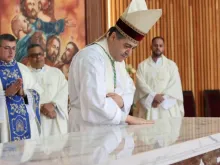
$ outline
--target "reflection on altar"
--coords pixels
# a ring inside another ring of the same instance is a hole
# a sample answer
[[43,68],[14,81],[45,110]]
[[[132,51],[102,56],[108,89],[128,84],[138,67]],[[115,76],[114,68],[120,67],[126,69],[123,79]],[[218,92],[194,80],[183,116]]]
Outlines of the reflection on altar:
[[172,118],[164,120],[157,120],[153,125],[136,125],[132,126],[128,125],[110,126],[97,126],[89,124],[81,125],[71,129],[76,131],[67,134],[56,136],[52,136],[44,139],[30,140],[0,144],[0,164],[13,165],[18,164],[33,165],[42,164],[40,165],[58,164],[73,165],[112,164],[140,165],[151,164],[175,164],[179,165],[184,164],[203,164],[208,162],[212,164],[216,164],[219,162],[220,152],[220,118]]

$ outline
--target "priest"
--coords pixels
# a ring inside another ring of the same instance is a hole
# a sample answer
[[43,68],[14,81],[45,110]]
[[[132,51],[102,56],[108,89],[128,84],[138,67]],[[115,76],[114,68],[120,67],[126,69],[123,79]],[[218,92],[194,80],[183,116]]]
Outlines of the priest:
[[95,42],[81,50],[77,54],[73,59],[70,66],[69,79],[70,111],[70,126],[76,123],[87,122],[97,124],[118,124],[122,123],[135,124],[140,124],[153,123],[148,121],[128,115],[132,104],[135,90],[135,87],[132,80],[126,71],[124,60],[131,55],[133,49],[137,47],[139,42],[143,39],[145,35],[161,16],[161,10],[148,10],[145,0],[132,0],[127,9],[119,19],[114,27],[110,28],[108,32]]
[[164,39],[160,36],[152,39],[152,55],[145,60],[139,64],[137,72],[137,89],[135,95],[135,103],[140,102],[140,116],[149,120],[154,120],[163,118],[176,117],[183,117],[184,115],[183,100],[182,87],[177,65],[171,60],[167,58],[164,54]]
[[45,137],[53,135],[63,134],[67,133],[68,109],[68,84],[63,73],[59,69],[49,66],[45,64],[44,51],[40,44],[31,44],[28,48],[28,59],[30,66],[30,70],[40,86],[44,89],[44,91],[40,100],[41,109],[40,110],[41,114],[41,118],[42,124],[41,123],[42,132],[41,137]]
[[0,37],[0,129],[1,127],[0,136],[0,142],[3,143],[11,141],[17,141],[27,139],[34,139],[39,137],[41,131],[40,128],[40,123],[41,125],[39,106],[40,94],[44,91],[36,82],[34,78],[28,68],[22,64],[15,61],[16,40],[15,37],[10,34],[2,34]]

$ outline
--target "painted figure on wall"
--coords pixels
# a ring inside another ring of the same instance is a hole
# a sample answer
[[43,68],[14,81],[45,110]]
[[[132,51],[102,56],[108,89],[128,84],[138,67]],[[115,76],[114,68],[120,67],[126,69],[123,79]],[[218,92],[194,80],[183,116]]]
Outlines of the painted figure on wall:
[[68,42],[66,46],[66,50],[65,51],[62,55],[60,61],[58,61],[55,65],[55,67],[59,68],[64,74],[68,80],[68,76],[70,64],[72,60],[72,59],[79,50],[79,49],[75,43],[73,42]]
[[39,0],[38,5],[39,10],[38,17],[40,19],[43,21],[48,22],[52,22],[56,21],[54,14],[54,0]]
[[[28,65],[27,56],[27,48],[29,45],[34,43],[39,44],[44,48],[45,52],[46,63],[52,66],[61,62],[66,58],[59,52],[66,52],[67,43],[71,42],[76,44],[77,50],[85,45],[85,6],[84,1],[74,0],[70,0],[64,4],[59,0],[18,0],[9,2],[5,2],[4,0],[0,2],[0,4],[5,6],[1,12],[0,10],[1,22],[5,19],[4,23],[9,26],[7,27],[1,25],[0,33],[6,32],[11,33],[15,35],[17,40],[16,57],[14,58],[18,61]],[[46,46],[47,40],[52,36],[58,38],[54,40],[54,44],[58,44],[56,49],[52,47],[48,50]],[[68,65],[65,65],[65,67],[57,67],[63,71],[67,69]],[[15,6],[17,10],[13,10],[7,6]],[[71,47],[71,43],[67,46]],[[48,55],[51,53],[52,57]]]
[[[20,6],[23,16],[28,18],[24,21],[29,20],[29,24],[31,24],[31,31],[30,35],[27,35],[23,37],[24,38],[18,40],[18,45],[16,53],[16,60],[21,62],[23,58],[27,56],[27,48],[30,43],[30,39],[33,34],[38,31],[42,31],[47,39],[49,36],[54,35],[60,35],[64,30],[66,20],[65,19],[61,19],[57,21],[55,20],[54,13],[54,7],[53,9],[54,4],[53,0],[39,0],[41,1],[35,0],[21,0]],[[17,26],[17,29],[21,29],[22,27]]]
[[46,56],[45,63],[50,66],[54,66],[56,62],[58,57],[59,57],[60,52],[60,48],[61,44],[60,40],[57,36],[53,35],[54,36],[50,36],[47,40],[46,47]]
[[36,20],[38,12],[38,0],[20,0],[20,10],[24,17],[25,16],[27,18],[30,23],[34,23]]

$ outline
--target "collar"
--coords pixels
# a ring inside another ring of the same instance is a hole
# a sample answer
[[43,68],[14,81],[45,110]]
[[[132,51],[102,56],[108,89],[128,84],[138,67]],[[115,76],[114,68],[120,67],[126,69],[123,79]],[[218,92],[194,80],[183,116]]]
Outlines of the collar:
[[29,67],[31,71],[32,72],[36,72],[34,73],[39,72],[44,72],[45,70],[45,65],[40,69],[32,68],[31,66]]
[[17,63],[16,60],[13,59],[12,61],[7,63],[7,62],[0,60],[0,66],[5,67],[11,67],[15,65]]
[[111,55],[109,51],[107,40],[106,36],[105,38],[104,38],[101,40],[97,42],[94,43],[96,43],[102,47],[109,56],[109,59],[110,57],[111,61],[115,61]]
[[165,64],[166,59],[164,55],[162,54],[160,58],[159,57],[155,63],[153,59],[151,55],[149,59],[149,64],[153,66],[159,67],[163,67]]
[[157,61],[155,62],[152,57],[151,55],[151,58],[152,60],[156,65],[161,64],[163,63],[162,54],[161,57],[157,58]]

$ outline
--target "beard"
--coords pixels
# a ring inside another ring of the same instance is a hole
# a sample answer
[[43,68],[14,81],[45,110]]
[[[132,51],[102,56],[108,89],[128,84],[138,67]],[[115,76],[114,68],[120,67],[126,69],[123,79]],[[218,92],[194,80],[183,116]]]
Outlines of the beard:
[[33,10],[29,11],[27,15],[28,15],[28,18],[35,19],[37,18],[37,11],[35,9],[31,9]]
[[57,59],[58,57],[58,53],[57,55],[54,53],[53,53],[49,55],[47,54],[46,58],[53,63],[55,63],[55,62]]
[[61,56],[61,61],[65,64],[70,64],[72,59],[73,58],[68,59],[66,53],[63,53],[62,58]]
[[163,53],[162,52],[158,52],[154,51],[153,54],[154,57],[160,57]]

